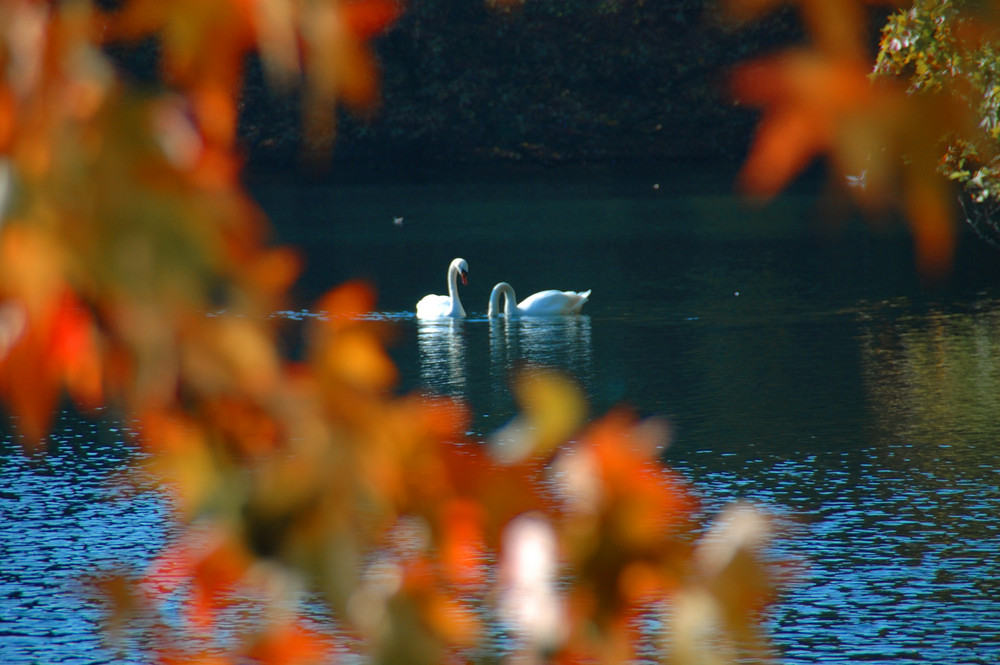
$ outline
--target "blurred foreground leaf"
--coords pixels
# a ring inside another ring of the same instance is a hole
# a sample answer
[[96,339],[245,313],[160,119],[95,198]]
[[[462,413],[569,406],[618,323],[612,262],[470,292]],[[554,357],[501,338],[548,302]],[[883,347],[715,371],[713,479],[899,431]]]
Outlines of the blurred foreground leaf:
[[[817,158],[827,157],[831,174],[869,212],[902,211],[915,237],[918,266],[926,277],[939,278],[950,269],[954,256],[954,194],[940,168],[950,145],[977,146],[981,160],[996,154],[995,137],[989,142],[974,107],[982,94],[973,78],[955,74],[955,64],[933,59],[939,48],[949,48],[935,38],[901,37],[887,26],[874,80],[863,29],[866,15],[862,2],[799,2],[810,44],[735,67],[732,78],[733,93],[739,102],[763,108],[764,113],[752,148],[739,177],[740,186],[748,195],[773,197]],[[895,65],[905,67],[911,63],[924,83],[915,87],[885,76]],[[756,15],[771,4],[732,0],[729,10],[739,17]],[[905,42],[910,50],[906,57],[895,56]],[[912,57],[913,48],[930,55]]]
[[[312,663],[349,648],[366,660],[397,664],[494,660],[489,640],[511,625],[518,654],[532,660],[625,662],[637,656],[636,618],[678,601],[680,589],[699,589],[717,599],[721,632],[742,644],[755,629],[768,570],[741,564],[722,594],[698,566],[696,502],[689,487],[657,460],[669,437],[669,425],[616,410],[587,425],[581,390],[565,376],[528,368],[514,380],[522,415],[495,439],[502,446],[467,440],[469,414],[459,401],[398,394],[398,373],[385,348],[386,330],[368,317],[376,294],[360,282],[333,288],[316,306],[326,314],[304,326],[305,358],[290,360],[279,345],[285,323],[274,319],[301,267],[297,251],[269,246],[269,222],[240,184],[236,125],[244,62],[257,51],[276,85],[302,85],[311,147],[325,151],[335,126],[335,102],[363,111],[377,101],[376,68],[366,42],[394,22],[400,7],[390,0],[283,2],[279,0],[129,0],[95,6],[85,0],[55,3],[15,0],[0,4],[0,396],[33,450],[40,450],[61,396],[125,423],[143,453],[131,476],[136,488],[157,490],[171,514],[173,540],[143,571],[114,571],[95,585],[106,592],[111,626],[162,663],[211,662]],[[161,79],[141,86],[118,72],[104,48],[142,39],[158,45]],[[303,619],[303,599],[322,604],[330,617],[329,635]],[[233,612],[248,620],[233,635]]]

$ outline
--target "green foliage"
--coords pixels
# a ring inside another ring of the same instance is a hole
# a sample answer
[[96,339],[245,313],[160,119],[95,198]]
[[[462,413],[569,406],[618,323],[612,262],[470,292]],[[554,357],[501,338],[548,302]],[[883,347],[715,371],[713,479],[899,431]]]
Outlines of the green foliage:
[[940,170],[950,179],[962,184],[974,202],[982,203],[989,199],[1000,200],[1000,166],[997,149],[1000,133],[1000,25],[993,5],[959,0],[917,0],[911,8],[891,15],[883,29],[879,53],[873,75],[875,81],[886,78],[903,79],[910,94],[944,93],[956,98],[973,112],[983,131],[977,140],[945,134]]

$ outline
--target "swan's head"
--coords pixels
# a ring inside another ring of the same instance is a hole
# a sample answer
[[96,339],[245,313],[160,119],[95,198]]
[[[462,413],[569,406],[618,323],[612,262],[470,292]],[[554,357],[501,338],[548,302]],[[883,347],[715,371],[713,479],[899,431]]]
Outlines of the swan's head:
[[457,258],[452,261],[449,270],[456,271],[461,280],[463,285],[468,285],[468,275],[469,269],[468,264],[465,259]]

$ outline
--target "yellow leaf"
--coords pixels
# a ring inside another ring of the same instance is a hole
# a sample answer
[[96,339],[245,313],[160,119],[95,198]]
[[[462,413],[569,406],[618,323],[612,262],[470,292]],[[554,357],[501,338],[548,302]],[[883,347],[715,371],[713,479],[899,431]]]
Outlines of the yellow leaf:
[[516,462],[532,456],[543,456],[549,454],[558,446],[566,442],[581,424],[586,413],[586,403],[577,385],[563,375],[553,371],[538,369],[528,369],[521,372],[514,381],[514,392],[523,410],[523,415],[516,418],[491,436],[494,452],[506,462]]

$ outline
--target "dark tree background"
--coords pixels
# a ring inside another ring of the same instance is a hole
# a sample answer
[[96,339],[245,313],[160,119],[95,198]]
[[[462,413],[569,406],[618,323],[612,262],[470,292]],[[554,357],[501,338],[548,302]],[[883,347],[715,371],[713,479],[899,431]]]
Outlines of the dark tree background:
[[[649,1],[645,0],[557,0],[496,5],[478,1],[426,0],[409,5],[397,25],[374,44],[382,67],[382,105],[367,118],[341,115],[334,158],[335,166],[388,170],[492,164],[597,163],[625,159],[741,160],[751,136],[756,115],[731,103],[723,83],[728,65],[799,38],[796,15],[787,10],[749,28],[727,31],[712,0]],[[250,84],[242,101],[242,130],[253,169],[285,169],[296,163],[303,143],[296,91],[268,91],[257,66],[250,66]]]

